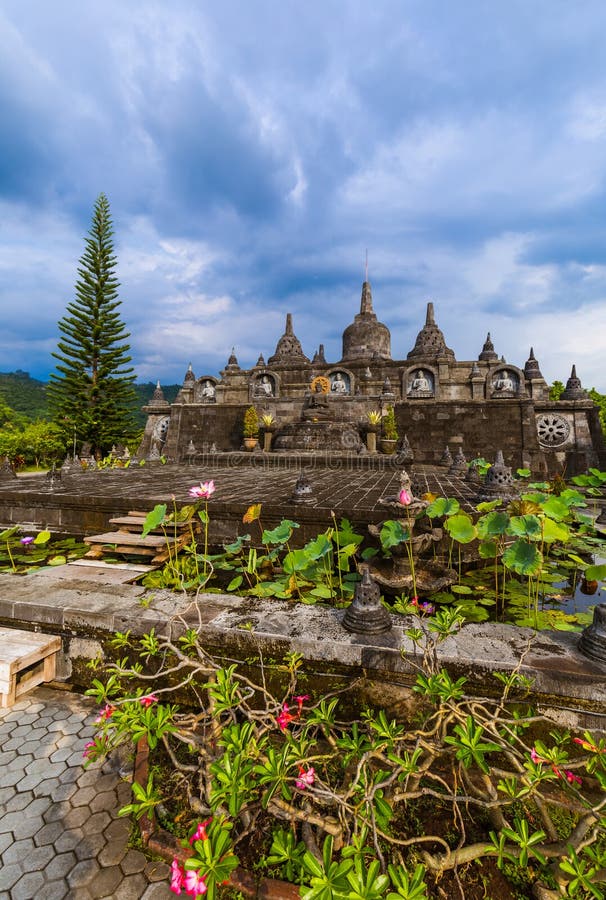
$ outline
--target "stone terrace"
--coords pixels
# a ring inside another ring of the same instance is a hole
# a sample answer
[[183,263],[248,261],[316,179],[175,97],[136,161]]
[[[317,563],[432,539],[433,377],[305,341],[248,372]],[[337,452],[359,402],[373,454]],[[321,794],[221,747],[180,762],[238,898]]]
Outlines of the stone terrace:
[[[330,523],[332,510],[337,517],[346,516],[359,528],[386,518],[386,512],[377,502],[382,497],[397,494],[402,463],[386,456],[373,458],[334,454],[330,456],[294,454],[274,455],[231,453],[209,456],[206,464],[190,466],[149,464],[141,468],[111,469],[74,474],[50,484],[45,476],[13,478],[0,482],[0,525],[29,524],[75,535],[87,535],[106,530],[111,517],[135,509],[149,509],[157,503],[175,501],[181,505],[188,502],[188,489],[199,482],[214,479],[217,488],[211,502],[213,541],[233,540],[243,530],[242,515],[250,504],[263,502],[263,526],[272,527],[284,517],[294,518],[302,525],[297,537],[303,540],[313,537]],[[415,474],[422,490],[457,498],[469,509],[474,495],[473,486],[447,474],[447,469],[436,467],[417,467]],[[293,503],[292,496],[300,472],[305,472],[313,488],[313,497],[302,503]]]

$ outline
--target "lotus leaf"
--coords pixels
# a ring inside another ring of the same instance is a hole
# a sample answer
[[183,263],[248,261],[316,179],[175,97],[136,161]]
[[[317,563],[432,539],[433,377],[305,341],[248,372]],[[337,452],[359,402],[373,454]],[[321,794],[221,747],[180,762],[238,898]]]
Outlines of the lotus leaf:
[[565,502],[558,497],[551,497],[543,503],[542,508],[545,515],[557,521],[560,521],[569,517],[570,511]]
[[541,553],[535,545],[520,538],[510,547],[503,553],[503,563],[507,568],[512,570],[519,574],[528,576],[537,574],[541,569],[543,561],[543,557]]
[[453,498],[449,498],[439,497],[427,507],[426,512],[427,516],[431,518],[449,517],[454,515],[459,512],[460,506],[459,502]]
[[445,523],[445,527],[453,539],[460,543],[465,544],[469,543],[477,538],[477,530],[470,517],[466,514],[460,513],[449,518]]
[[480,518],[477,523],[478,535],[482,538],[497,535],[501,535],[506,533],[509,522],[509,517],[507,513],[503,511],[492,511]]
[[509,528],[509,533],[521,537],[526,537],[532,540],[540,540],[542,535],[541,521],[536,515],[523,515],[519,516],[513,516],[510,521]]
[[409,533],[398,520],[388,520],[384,522],[380,532],[380,539],[383,550],[385,551],[406,541],[409,537]]
[[568,527],[564,524],[557,522],[550,518],[545,518],[543,521],[543,541],[546,543],[561,542],[565,542],[569,540],[570,534]]
[[596,580],[602,580],[606,579],[606,564],[600,565],[594,565],[588,566],[585,570],[584,575],[586,579],[591,581]]

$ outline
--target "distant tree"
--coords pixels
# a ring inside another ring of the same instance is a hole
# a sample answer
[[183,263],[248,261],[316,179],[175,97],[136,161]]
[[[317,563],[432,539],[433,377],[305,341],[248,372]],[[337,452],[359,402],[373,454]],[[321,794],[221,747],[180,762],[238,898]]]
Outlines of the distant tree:
[[565,389],[565,385],[561,381],[557,380],[552,383],[549,389],[549,400],[559,400],[561,395]]
[[76,286],[76,299],[67,305],[67,313],[57,325],[62,336],[53,355],[58,361],[56,372],[51,373],[47,394],[55,422],[68,434],[75,434],[79,443],[89,442],[94,453],[103,455],[116,443],[121,443],[132,438],[136,430],[133,418],[135,399],[133,369],[130,365],[128,336],[119,314],[118,282],[115,276],[116,261],[112,238],[113,234],[108,199],[101,193],[95,203],[91,227],[78,270],[79,277]]
[[606,395],[599,393],[593,386],[588,392],[590,398],[595,402],[599,409],[599,417],[602,430],[606,438]]

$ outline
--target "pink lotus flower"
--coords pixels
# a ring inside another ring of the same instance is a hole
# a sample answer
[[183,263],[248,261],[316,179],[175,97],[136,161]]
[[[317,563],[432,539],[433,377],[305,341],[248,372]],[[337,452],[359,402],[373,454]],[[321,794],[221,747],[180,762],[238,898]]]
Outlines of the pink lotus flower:
[[183,886],[184,878],[184,871],[176,858],[174,858],[171,867],[171,879],[170,890],[180,896]]
[[158,702],[158,698],[156,694],[150,693],[139,698],[140,704],[146,708],[150,707],[153,703]]
[[571,784],[575,784],[582,785],[582,779],[571,771],[566,769],[565,774],[567,781]]
[[215,491],[216,490],[214,480],[210,480],[210,481],[202,483],[198,486],[194,486],[189,489],[190,496],[196,499],[208,500]]
[[291,721],[295,720],[296,716],[294,716],[290,713],[288,704],[284,703],[281,711],[276,718],[277,723],[281,731],[285,731],[288,725]]
[[203,895],[207,890],[207,886],[205,882],[205,875],[200,875],[196,870],[190,870],[185,873],[184,880],[185,890],[193,896]]
[[409,506],[413,500],[411,493],[407,490],[403,488],[399,493],[398,499],[400,504],[405,506]]
[[302,766],[299,766],[299,775],[295,782],[297,789],[304,790],[314,785],[315,778],[315,771],[313,767],[309,767],[306,771]]
[[206,826],[208,826],[212,820],[210,817],[203,822],[198,824],[195,831],[189,839],[189,843],[192,845],[197,840],[201,840],[203,841],[208,840],[208,836],[206,832]]

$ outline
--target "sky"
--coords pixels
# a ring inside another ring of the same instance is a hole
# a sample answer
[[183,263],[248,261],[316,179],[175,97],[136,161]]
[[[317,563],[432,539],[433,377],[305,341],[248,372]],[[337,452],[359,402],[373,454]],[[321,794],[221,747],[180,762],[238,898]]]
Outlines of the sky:
[[606,5],[601,1],[489,0],[375,0],[280,0],[163,0],[2,0],[0,21],[0,372],[22,369],[46,381],[58,339],[57,323],[71,300],[96,196],[105,192],[111,205],[123,321],[128,331],[137,381],[181,382],[190,361],[197,377],[222,369],[233,346],[243,368],[273,353],[288,311],[308,357],[323,342],[329,362],[341,358],[341,333],[359,309],[366,255],[376,314],[391,329],[393,358],[406,359],[432,299],[438,323],[459,360],[476,359],[489,330],[498,354],[522,367],[532,344],[546,381],[567,380],[573,362],[584,385],[606,392],[606,150]]

